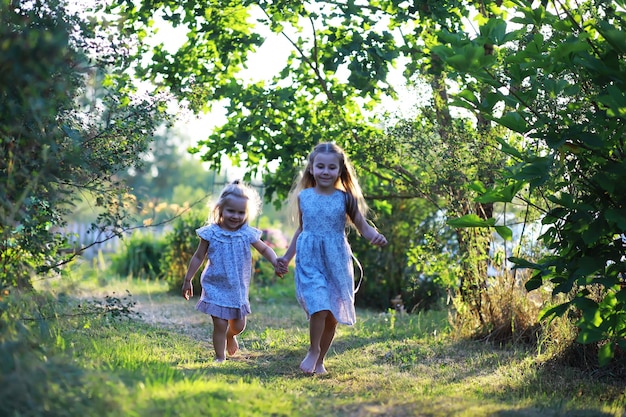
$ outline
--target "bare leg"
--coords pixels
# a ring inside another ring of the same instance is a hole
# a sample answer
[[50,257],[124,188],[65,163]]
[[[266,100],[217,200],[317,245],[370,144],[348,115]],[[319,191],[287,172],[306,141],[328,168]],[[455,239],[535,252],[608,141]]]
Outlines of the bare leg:
[[315,367],[321,353],[321,341],[326,325],[326,318],[330,313],[327,309],[313,314],[310,318],[309,323],[310,346],[306,356],[300,364],[300,368],[304,373],[311,374],[315,372]]
[[338,323],[333,314],[329,312],[326,317],[324,330],[320,342],[320,352],[317,362],[316,360],[315,368],[314,372],[319,375],[327,374],[324,364],[324,360],[327,353],[331,345],[335,335],[337,324]]
[[214,329],[213,330],[213,343],[216,357],[215,362],[222,362],[226,359],[225,357],[226,339],[226,335],[228,328],[228,322],[227,320],[212,316]]
[[229,355],[234,355],[239,349],[239,345],[237,340],[236,335],[240,334],[246,327],[246,318],[244,317],[241,319],[233,319],[228,321],[228,330],[226,334],[226,348]]

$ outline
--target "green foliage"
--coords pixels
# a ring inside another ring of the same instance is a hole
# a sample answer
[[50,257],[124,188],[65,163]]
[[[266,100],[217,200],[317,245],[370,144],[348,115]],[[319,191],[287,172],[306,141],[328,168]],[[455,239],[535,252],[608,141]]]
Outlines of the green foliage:
[[[378,210],[375,220],[377,228],[387,237],[389,244],[383,249],[374,247],[353,231],[349,234],[351,246],[356,257],[362,266],[364,275],[363,283],[356,297],[356,305],[384,311],[391,307],[393,298],[400,295],[408,312],[439,307],[446,285],[440,280],[441,275],[430,262],[423,262],[416,260],[415,251],[427,245],[426,236],[438,235],[438,242],[449,240],[451,236],[444,237],[445,233],[451,234],[434,218],[434,214],[429,214],[429,205],[425,200],[391,200],[390,211]],[[434,256],[443,248],[430,247],[428,253]],[[354,276],[359,279],[360,271],[356,267]]]
[[[227,121],[190,150],[218,169],[225,154],[237,165],[245,165],[247,178],[263,171],[267,200],[277,196],[275,204],[280,205],[313,145],[322,140],[333,140],[344,147],[357,166],[366,196],[374,196],[380,202],[377,207],[389,210],[395,199],[427,199],[434,205],[425,211],[445,210],[447,216],[471,214],[491,218],[492,203],[471,203],[475,193],[466,186],[470,181],[479,181],[491,187],[496,171],[504,166],[504,160],[492,151],[499,133],[482,120],[453,119],[448,108],[445,78],[447,74],[440,59],[427,51],[438,44],[436,30],[443,27],[451,33],[462,32],[462,18],[470,14],[471,5],[457,1],[417,4],[381,0],[363,8],[353,3],[320,2],[246,2],[203,4],[193,1],[181,8],[171,3],[142,2],[139,8],[131,10],[125,1],[110,10],[122,13],[126,30],[134,31],[134,24],[148,21],[154,15],[160,16],[188,34],[188,42],[175,51],[166,51],[161,44],[153,48],[147,41],[141,45],[145,53],[154,52],[153,64],[139,74],[187,100],[198,99],[205,108],[226,98]],[[401,292],[409,299],[422,278],[411,272],[406,262],[410,239],[404,231],[389,237],[403,240],[385,255],[365,248],[358,250],[371,264],[368,274],[384,265],[385,269],[369,279],[363,299],[375,306],[387,307],[390,298]],[[370,111],[385,96],[396,97],[388,78],[391,69],[402,55],[407,58],[407,80],[415,81],[415,73],[419,72],[434,97],[433,103],[410,120],[384,132]],[[292,47],[284,67],[269,80],[246,83],[237,74],[254,44],[249,34],[262,33],[259,25],[281,35]],[[490,233],[480,230],[469,233],[457,229],[458,261],[462,263],[460,282],[470,282],[462,288],[483,288],[487,267],[486,248],[473,257],[472,247],[489,247]],[[203,32],[207,26],[210,33],[225,24],[231,24],[218,9],[230,10],[242,18],[233,28],[223,26],[219,38],[206,37]],[[200,92],[180,90],[180,80],[192,79],[200,85],[212,85]],[[197,25],[197,10],[216,19],[206,25]],[[502,20],[487,32],[501,39],[503,26]],[[479,49],[469,44],[465,48],[478,57]],[[493,224],[505,236],[509,229]],[[254,23],[246,13],[261,17]],[[182,61],[189,62],[188,66],[171,65]],[[486,63],[494,57],[484,56]]]
[[103,300],[92,300],[82,304],[66,297],[55,298],[46,293],[10,293],[6,290],[0,299],[0,403],[0,414],[4,416],[55,416],[90,415],[96,410],[105,410],[112,415],[120,414],[121,405],[116,403],[116,398],[123,390],[122,384],[96,371],[79,366],[72,356],[73,334],[92,327],[107,326],[121,319],[133,316],[132,311],[134,304],[125,297],[108,296]]
[[[128,74],[123,71],[126,64],[122,46],[107,44],[106,39],[112,42],[118,37],[107,37],[108,26],[98,26],[67,9],[65,1],[4,1],[0,2],[1,25],[0,66],[0,206],[0,286],[30,287],[32,273],[56,270],[76,255],[73,251],[68,254],[68,240],[60,231],[75,202],[83,195],[93,195],[94,206],[100,209],[97,220],[91,228],[118,233],[127,225],[126,214],[130,201],[125,198],[125,187],[115,180],[115,174],[138,162],[138,155],[146,149],[153,131],[166,118],[160,97],[140,97],[129,83]],[[120,71],[111,75],[107,71]]]
[[141,165],[120,173],[116,176],[121,180],[131,189],[144,215],[149,215],[153,224],[163,222],[179,213],[175,210],[154,210],[153,207],[157,207],[164,202],[171,202],[186,203],[190,205],[206,200],[207,195],[215,192],[216,183],[225,181],[216,172],[208,171],[201,161],[190,156],[181,146],[180,142],[182,134],[173,129],[169,129],[166,133],[156,135],[150,147],[141,156]]
[[[281,278],[276,275],[272,264],[268,261],[257,251],[252,249],[253,269],[252,285],[261,286],[270,286],[278,282]],[[266,244],[274,250],[279,257],[284,253],[288,245],[287,239],[280,229],[274,228],[263,228],[261,238]]]
[[[520,257],[511,258],[519,268],[528,268],[534,271],[527,284],[529,291],[547,285],[555,295],[568,295],[562,303],[547,310],[542,317],[563,316],[572,310],[578,313],[579,343],[598,344],[599,363],[607,365],[616,353],[626,348],[626,316],[623,312],[626,290],[619,285],[625,272],[623,235],[626,224],[624,216],[624,136],[626,116],[624,112],[626,68],[623,61],[624,27],[623,13],[610,2],[583,2],[575,8],[556,2],[531,8],[525,2],[512,2],[518,27],[501,36],[485,29],[475,40],[445,38],[447,43],[436,50],[455,70],[469,75],[492,86],[489,108],[483,108],[474,98],[476,91],[466,84],[458,102],[526,137],[523,150],[502,145],[512,162],[496,192],[512,184],[518,189],[528,186],[530,190],[540,192],[544,199],[535,207],[546,207],[542,222],[546,230],[539,238],[551,252],[540,260],[529,262]],[[481,46],[487,44],[498,45],[498,61],[477,62],[463,45]],[[461,67],[448,59],[453,56],[468,59]],[[493,110],[497,104],[506,106],[501,114]],[[483,21],[481,27],[486,29],[494,23]]]
[[[367,107],[379,99],[381,90],[393,95],[393,90],[385,79],[398,52],[391,31],[373,29],[379,17],[374,10],[352,6],[345,8],[330,2],[321,7],[295,2],[226,2],[210,3],[194,1],[186,2],[184,7],[172,2],[143,2],[136,8],[121,1],[114,1],[110,11],[123,16],[122,30],[135,34],[137,24],[151,21],[153,16],[159,16],[187,34],[187,42],[176,51],[169,51],[161,45],[154,46],[145,39],[137,53],[138,58],[152,53],[152,59],[146,68],[139,68],[138,75],[159,84],[163,88],[190,102],[194,110],[201,111],[226,98],[227,122],[191,149],[218,170],[225,154],[237,165],[246,164],[248,180],[256,172],[264,172],[268,201],[275,195],[285,198],[302,160],[314,145],[323,140],[334,140],[348,148],[358,148],[359,138],[370,136],[376,129],[370,124],[363,124],[362,103]],[[257,28],[262,26],[287,38],[293,49],[284,68],[268,82],[245,83],[238,74],[245,66],[249,55],[263,40]],[[314,31],[314,39],[307,37],[302,25],[322,21],[321,30]],[[347,82],[334,74],[347,69]],[[151,28],[145,25],[141,28],[148,38],[153,34]],[[361,13],[360,19],[346,18],[353,13]],[[364,34],[363,27],[373,28]],[[335,24],[337,18],[341,19],[342,25]],[[271,163],[275,165],[271,171],[267,169]]]
[[161,269],[161,262],[167,243],[165,238],[160,236],[156,236],[152,233],[135,232],[128,238],[123,240],[123,243],[117,253],[111,257],[111,268],[115,274],[123,277],[130,276],[145,279],[159,279],[164,278]]
[[[196,233],[197,229],[207,223],[207,214],[199,211],[193,211],[178,218],[173,224],[173,229],[164,236],[164,246],[161,255],[160,269],[164,278],[167,282],[170,290],[174,292],[180,292],[189,263],[199,243],[199,239]],[[201,267],[197,272],[192,281],[194,295],[201,294],[200,276],[202,271]]]

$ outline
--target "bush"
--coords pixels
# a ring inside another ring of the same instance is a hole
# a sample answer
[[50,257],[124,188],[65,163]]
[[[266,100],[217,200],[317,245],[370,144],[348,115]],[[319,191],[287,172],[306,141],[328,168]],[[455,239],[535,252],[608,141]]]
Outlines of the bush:
[[[526,277],[520,277],[519,271],[517,276],[509,272],[493,277],[488,281],[489,285],[479,291],[479,297],[465,301],[460,293],[453,298],[454,312],[451,317],[451,323],[460,337],[470,337],[491,342],[497,345],[505,345],[511,343],[518,343],[532,345],[536,345],[542,337],[542,330],[538,320],[541,309],[545,306],[546,300],[536,294],[528,294],[522,284]],[[474,303],[480,303],[479,307]]]
[[[75,360],[64,352],[68,345],[62,337],[61,327],[65,320],[85,317],[73,310],[74,306],[66,299],[58,299],[46,294],[9,294],[5,291],[0,299],[0,388],[0,416],[68,416],[91,415],[94,410],[104,410],[115,411],[119,406],[115,402],[116,394],[116,385],[95,372],[83,369],[76,365]],[[74,323],[77,329],[82,327]]]
[[122,249],[112,256],[112,268],[115,273],[121,276],[130,276],[145,279],[160,279],[164,277],[161,268],[161,258],[166,246],[166,240],[161,237],[157,237],[152,234],[145,234],[136,232],[128,239],[124,240]]
[[[164,240],[164,245],[161,256],[160,269],[171,291],[180,291],[190,261],[199,243],[199,239],[196,233],[196,229],[206,224],[206,214],[198,212],[192,212],[187,215],[181,217],[173,224],[173,230],[165,235]],[[201,267],[192,280],[194,294],[201,294],[200,277],[202,268]]]

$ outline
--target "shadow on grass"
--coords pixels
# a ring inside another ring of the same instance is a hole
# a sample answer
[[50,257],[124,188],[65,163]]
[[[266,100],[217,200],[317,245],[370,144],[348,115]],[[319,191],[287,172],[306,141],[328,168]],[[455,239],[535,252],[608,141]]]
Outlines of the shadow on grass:
[[[247,329],[239,338],[242,349],[236,356],[216,365],[210,338],[212,326],[208,317],[203,318],[202,332],[187,336],[196,346],[192,365],[184,366],[174,362],[167,364],[183,371],[183,375],[225,381],[257,381],[271,389],[287,384],[298,395],[325,398],[332,402],[321,407],[319,411],[329,415],[372,416],[433,415],[548,416],[615,416],[597,409],[585,409],[584,404],[617,403],[624,394],[624,385],[608,377],[535,360],[535,352],[519,347],[497,348],[487,343],[474,341],[458,341],[446,336],[446,316],[428,316],[410,315],[399,317],[384,313],[358,312],[359,321],[355,327],[340,326],[334,343],[328,356],[329,376],[312,376],[301,373],[299,365],[308,347],[308,324],[301,309],[291,300],[256,300]],[[385,399],[385,390],[410,390],[397,398]],[[407,380],[396,386],[387,385],[391,376]],[[170,331],[185,334],[184,329],[168,326]],[[187,313],[204,316],[188,308]],[[468,411],[473,407],[480,407],[473,413]]]
[[[444,342],[434,343],[430,340],[400,338],[388,339],[379,335],[368,337],[354,335],[347,330],[337,337],[327,361],[331,364],[329,375],[311,377],[300,372],[298,366],[306,351],[306,344],[257,352],[245,352],[223,364],[212,367],[206,371],[234,378],[253,377],[268,381],[283,378],[291,380],[311,379],[310,390],[338,390],[334,395],[341,395],[341,385],[346,378],[355,380],[349,384],[354,400],[352,404],[336,405],[350,415],[456,415],[525,416],[613,416],[617,414],[602,411],[596,406],[583,404],[612,404],[615,409],[625,394],[623,385],[610,378],[598,378],[592,374],[573,368],[558,368],[527,359],[534,354],[522,348],[499,349],[483,342],[471,341]],[[393,405],[381,405],[383,396],[375,401],[365,401],[375,391],[402,389],[402,386],[414,390],[414,399],[406,403],[401,398],[389,400]],[[414,382],[399,383],[397,387],[384,385],[394,375]],[[475,414],[463,414],[473,407],[478,407]],[[314,384],[325,384],[334,388],[316,388]],[[431,384],[434,388],[416,388]],[[518,409],[514,404],[527,404]]]

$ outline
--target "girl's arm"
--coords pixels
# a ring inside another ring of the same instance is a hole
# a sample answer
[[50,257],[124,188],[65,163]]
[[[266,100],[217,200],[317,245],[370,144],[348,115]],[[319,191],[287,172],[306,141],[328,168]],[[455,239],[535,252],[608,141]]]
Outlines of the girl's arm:
[[292,238],[287,250],[284,255],[280,258],[279,257],[279,261],[283,261],[287,264],[289,264],[291,260],[292,260],[296,253],[296,245],[298,237],[302,231],[302,227],[300,226],[295,232]]
[[204,261],[209,247],[209,242],[201,238],[196,250],[190,261],[187,272],[185,276],[182,288],[182,293],[184,298],[188,300],[193,296],[193,287],[191,284],[191,282],[196,273]]
[[278,261],[286,266],[291,262],[296,253],[296,245],[298,238],[302,231],[302,213],[299,206],[299,198],[298,200],[298,218],[299,226],[293,235],[287,250],[285,253]]
[[258,240],[251,245],[267,260],[274,266],[275,272],[278,276],[282,277],[287,271],[285,267],[279,262],[275,251],[264,242],[262,240]]
[[353,219],[352,220],[359,233],[373,245],[382,246],[386,245],[387,243],[385,236],[380,233],[366,221],[365,217],[361,213],[357,211]]
[[251,245],[267,260],[276,268],[277,256],[275,251],[264,242],[262,240],[258,240]]

